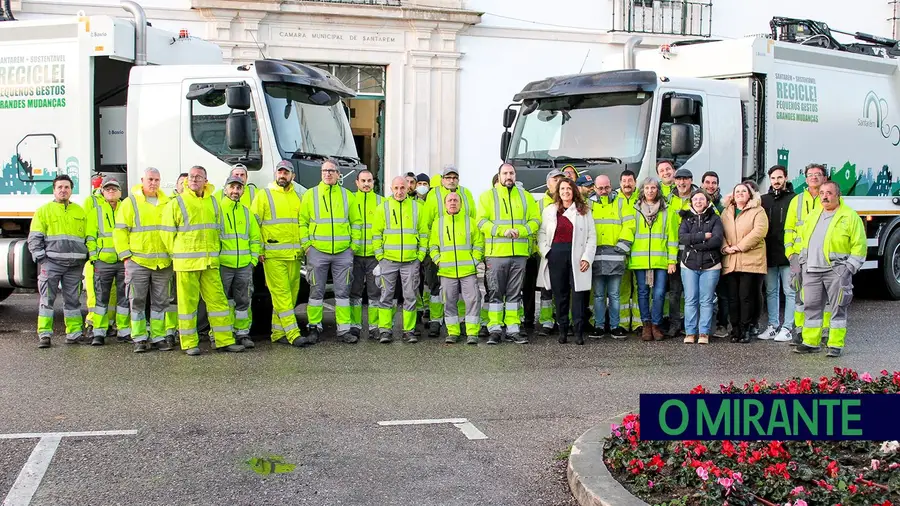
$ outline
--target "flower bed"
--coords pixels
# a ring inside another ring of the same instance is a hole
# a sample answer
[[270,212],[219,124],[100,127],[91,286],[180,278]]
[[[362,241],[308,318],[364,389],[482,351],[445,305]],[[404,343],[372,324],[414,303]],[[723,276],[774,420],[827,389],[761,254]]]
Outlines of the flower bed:
[[[763,505],[767,506],[860,505],[900,505],[900,443],[861,441],[768,441],[746,442],[716,441],[640,441],[640,415],[631,414],[625,417],[621,426],[613,425],[611,435],[604,440],[604,460],[612,475],[634,495],[651,504],[680,505]],[[846,369],[835,368],[835,376],[818,379],[794,378],[782,383],[769,384],[766,380],[754,380],[740,387],[731,384],[719,386],[722,394],[755,393],[787,394],[804,393],[900,393],[900,372],[883,371],[876,377]],[[701,386],[697,386],[690,393],[710,393]]]

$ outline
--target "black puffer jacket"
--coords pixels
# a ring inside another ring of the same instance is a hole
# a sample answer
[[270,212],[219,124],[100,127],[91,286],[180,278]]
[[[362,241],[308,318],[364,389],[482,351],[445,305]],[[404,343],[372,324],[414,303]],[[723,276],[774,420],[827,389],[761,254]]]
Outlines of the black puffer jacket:
[[784,238],[784,232],[788,209],[791,201],[795,195],[792,184],[788,182],[783,190],[776,191],[770,187],[769,192],[761,196],[762,206],[768,217],[769,226],[766,238],[766,254],[768,267],[783,266],[789,266],[789,260],[785,257]]
[[[724,231],[720,218],[716,213],[714,208],[711,204],[704,212],[698,215],[693,209],[680,211],[682,218],[679,230],[679,244],[685,247],[680,261],[689,269],[696,271],[709,269],[722,261],[721,248],[724,237]],[[706,239],[705,233],[713,234],[710,239]]]

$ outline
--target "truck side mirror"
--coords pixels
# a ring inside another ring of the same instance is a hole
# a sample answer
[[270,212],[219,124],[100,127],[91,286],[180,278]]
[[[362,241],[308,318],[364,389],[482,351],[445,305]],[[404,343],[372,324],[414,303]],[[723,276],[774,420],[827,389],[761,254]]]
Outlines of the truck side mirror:
[[671,156],[690,155],[693,151],[693,130],[691,125],[687,124],[672,124],[670,133],[671,139]]
[[670,99],[670,115],[674,118],[680,118],[690,116],[694,113],[694,103],[693,99],[685,97],[674,97]]
[[508,150],[511,142],[512,133],[507,130],[501,134],[500,151],[500,157],[502,161],[506,161],[507,157]]
[[503,113],[503,126],[507,129],[512,127],[515,121],[517,115],[516,111],[510,108],[506,108]]
[[249,152],[251,148],[251,123],[250,116],[247,112],[231,113],[226,119],[225,130],[226,141],[229,149],[238,151]]
[[226,101],[227,107],[233,110],[237,110],[246,111],[250,109],[251,105],[250,87],[245,84],[240,84],[242,85],[230,86],[225,89]]

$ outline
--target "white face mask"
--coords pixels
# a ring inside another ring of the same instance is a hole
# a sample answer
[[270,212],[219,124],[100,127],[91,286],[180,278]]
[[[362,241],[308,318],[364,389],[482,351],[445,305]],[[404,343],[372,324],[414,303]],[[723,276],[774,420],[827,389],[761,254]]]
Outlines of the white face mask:
[[423,196],[427,194],[430,188],[423,186],[416,186],[416,191],[418,194]]

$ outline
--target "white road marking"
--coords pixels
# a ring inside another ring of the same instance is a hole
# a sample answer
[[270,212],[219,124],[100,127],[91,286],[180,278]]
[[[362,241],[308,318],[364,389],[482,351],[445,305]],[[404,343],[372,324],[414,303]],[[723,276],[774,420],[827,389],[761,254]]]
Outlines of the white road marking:
[[0,439],[26,439],[52,437],[78,437],[101,436],[132,435],[137,435],[137,430],[109,430],[107,431],[95,431],[73,432],[32,433],[0,434]]
[[459,429],[470,440],[477,440],[488,439],[486,435],[465,418],[450,418],[446,419],[431,419],[409,420],[402,420],[380,421],[376,423],[381,426],[417,425],[440,424],[452,424]]
[[3,501],[2,506],[28,506],[39,486],[63,437],[81,437],[104,436],[137,435],[137,430],[109,430],[102,431],[31,433],[0,434],[0,439],[39,439],[29,458],[20,472],[14,484]]
[[3,502],[3,506],[27,506],[31,501],[33,496],[37,490],[62,438],[53,436],[48,436],[40,439]]

